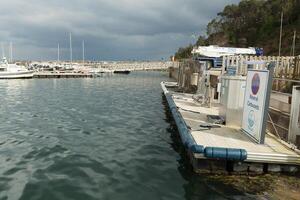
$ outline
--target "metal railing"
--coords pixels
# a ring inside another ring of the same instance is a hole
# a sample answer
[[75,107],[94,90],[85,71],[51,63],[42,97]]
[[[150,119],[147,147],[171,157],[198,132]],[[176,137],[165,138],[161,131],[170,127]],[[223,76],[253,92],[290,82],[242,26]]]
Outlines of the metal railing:
[[265,63],[275,62],[274,77],[278,78],[291,79],[295,79],[300,80],[300,56],[294,57],[286,57],[266,56],[224,56],[223,59],[222,69],[223,73],[229,68],[235,68],[237,76],[238,75],[246,75],[248,70],[247,60],[248,61],[263,61],[259,64],[260,63],[253,65],[254,70],[255,69],[264,69],[265,67]]

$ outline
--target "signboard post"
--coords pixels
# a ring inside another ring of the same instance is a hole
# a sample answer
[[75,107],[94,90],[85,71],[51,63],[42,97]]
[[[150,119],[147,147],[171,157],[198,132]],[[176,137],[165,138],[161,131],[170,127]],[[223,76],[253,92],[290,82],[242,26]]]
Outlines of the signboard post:
[[268,70],[248,70],[246,85],[244,104],[243,116],[242,127],[243,132],[244,132],[258,143],[264,144],[268,112],[269,107],[270,95],[272,88],[272,80],[274,67],[274,63],[271,63]]

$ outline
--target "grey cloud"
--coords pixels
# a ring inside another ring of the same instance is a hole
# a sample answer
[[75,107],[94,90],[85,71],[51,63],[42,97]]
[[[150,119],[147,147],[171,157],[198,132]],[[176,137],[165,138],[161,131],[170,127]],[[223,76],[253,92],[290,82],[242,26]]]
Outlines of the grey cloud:
[[57,42],[62,48],[62,55],[64,59],[68,59],[68,35],[71,31],[73,36],[74,57],[80,58],[81,41],[85,39],[86,43],[87,58],[92,59],[112,60],[123,59],[154,59],[167,58],[176,51],[178,47],[188,44],[195,41],[194,34],[198,35],[205,32],[205,27],[208,21],[218,13],[226,4],[237,3],[239,0],[205,0],[201,1],[197,0],[167,0],[163,1],[155,0],[117,0],[113,1],[103,0],[74,0],[70,1],[64,0],[51,0],[47,1],[35,0],[11,0],[7,2],[2,2],[0,9],[0,39],[7,44],[10,40],[14,43],[15,49],[14,53],[18,59],[55,59]]

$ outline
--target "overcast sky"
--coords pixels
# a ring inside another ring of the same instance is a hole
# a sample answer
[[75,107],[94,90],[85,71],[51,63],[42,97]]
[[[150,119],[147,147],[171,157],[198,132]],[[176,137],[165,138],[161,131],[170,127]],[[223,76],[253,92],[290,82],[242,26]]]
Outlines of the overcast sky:
[[69,60],[69,32],[72,33],[74,53],[73,52],[73,59],[82,59],[81,47],[83,39],[85,41],[86,53],[86,58],[92,60],[127,60],[131,59],[146,60],[157,60],[162,58],[167,59],[180,47],[195,42],[197,36],[201,33],[205,33],[206,24],[222,10],[225,5],[240,2],[237,0],[8,0],[6,1],[2,0],[0,8],[0,40],[3,44],[6,56],[8,56],[8,50],[9,42],[12,41],[14,58],[18,59],[35,60],[55,60],[57,57],[57,45],[60,44],[61,50],[61,59]]

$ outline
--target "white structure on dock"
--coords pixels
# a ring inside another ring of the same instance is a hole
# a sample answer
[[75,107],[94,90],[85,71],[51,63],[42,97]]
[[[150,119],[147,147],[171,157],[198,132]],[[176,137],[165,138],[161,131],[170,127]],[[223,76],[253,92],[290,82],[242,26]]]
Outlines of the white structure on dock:
[[209,46],[200,46],[196,47],[192,50],[192,54],[197,55],[208,57],[217,58],[224,56],[243,55],[255,55],[257,54],[256,49],[252,47],[246,48],[239,48],[225,47],[221,47],[213,45]]

